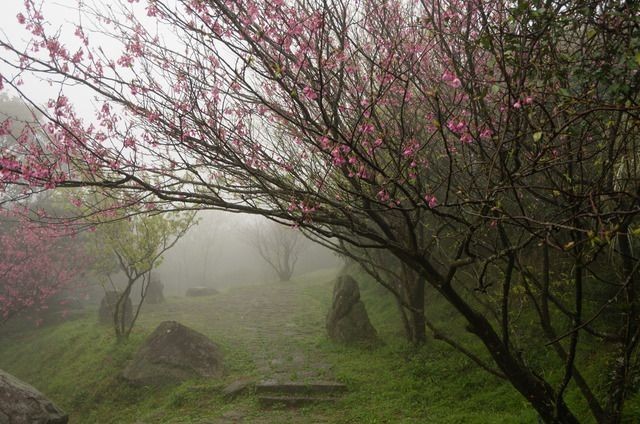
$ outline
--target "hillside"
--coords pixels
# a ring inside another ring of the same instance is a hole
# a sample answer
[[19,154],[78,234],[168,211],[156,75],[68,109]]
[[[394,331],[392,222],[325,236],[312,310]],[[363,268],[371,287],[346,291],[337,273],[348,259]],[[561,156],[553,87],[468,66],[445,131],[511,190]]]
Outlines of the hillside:
[[[383,290],[361,278],[362,295],[372,321],[386,344],[373,350],[341,347],[331,343],[325,338],[324,319],[331,297],[332,283],[337,270],[328,270],[305,275],[290,283],[270,283],[232,289],[214,296],[201,298],[169,298],[166,304],[145,307],[130,342],[121,346],[116,345],[110,329],[97,325],[95,311],[89,311],[86,317],[56,326],[50,326],[8,337],[0,347],[0,367],[37,387],[71,415],[71,423],[282,423],[536,423],[536,414],[508,384],[480,370],[470,361],[441,342],[432,340],[418,351],[403,343],[399,319],[393,301]],[[129,388],[117,376],[146,335],[163,320],[176,320],[205,334],[223,347],[227,372],[221,381],[192,380],[177,387],[160,390]],[[251,392],[226,401],[220,393],[225,386],[242,377],[257,379],[282,378],[303,382],[313,378],[335,379],[347,384],[348,392],[337,404],[293,409],[261,409]],[[464,338],[464,330],[451,319],[444,308],[437,302],[430,306],[441,322],[449,322],[448,330]]]

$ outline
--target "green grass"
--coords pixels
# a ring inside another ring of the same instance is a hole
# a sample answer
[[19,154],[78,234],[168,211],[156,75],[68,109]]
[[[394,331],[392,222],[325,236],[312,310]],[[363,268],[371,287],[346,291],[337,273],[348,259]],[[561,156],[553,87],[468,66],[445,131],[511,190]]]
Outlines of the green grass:
[[[385,291],[362,275],[357,275],[361,288],[361,296],[367,307],[372,323],[385,343],[382,347],[371,350],[346,347],[327,342],[322,343],[322,349],[329,353],[339,379],[350,387],[350,391],[343,401],[340,416],[335,422],[352,423],[535,423],[537,415],[508,384],[478,369],[476,365],[441,342],[430,339],[426,345],[418,349],[408,345],[404,339],[397,307],[393,299]],[[332,293],[323,286],[309,286],[304,289],[321,300],[323,309],[329,308]],[[443,318],[450,314],[440,300],[431,306],[433,315]],[[456,332],[463,333],[462,326],[458,323],[451,323]]]
[[[359,274],[363,300],[384,344],[374,349],[346,347],[328,342],[324,332],[324,318],[331,299],[332,282],[337,270],[328,270],[305,275],[290,283],[266,284],[229,290],[211,298],[169,298],[166,305],[146,307],[128,343],[117,345],[110,329],[97,325],[95,311],[84,318],[58,325],[23,332],[0,339],[0,367],[35,386],[70,414],[72,423],[209,423],[231,411],[240,412],[246,423],[318,423],[536,423],[536,414],[511,386],[481,370],[468,359],[441,342],[432,340],[418,350],[407,345],[403,339],[397,308],[391,297],[377,286]],[[177,386],[162,389],[132,388],[119,378],[119,374],[145,337],[160,321],[174,319],[205,334],[221,346],[225,356],[226,375],[220,380],[192,380]],[[255,353],[263,351],[299,351],[332,364],[334,377],[348,385],[348,393],[334,406],[315,406],[296,411],[259,409],[255,398],[250,392],[231,401],[224,400],[220,392],[225,385],[242,376],[263,377],[252,358]],[[436,295],[431,295],[428,314],[452,335],[468,342],[473,342],[459,321]],[[274,322],[261,322],[268,333],[256,333],[251,317],[262,316],[264,308],[285,292],[296,306],[282,318],[274,311]],[[595,378],[607,356],[592,353],[592,365],[585,373]],[[567,398],[575,411],[585,417],[586,406],[577,401],[575,389],[571,386]],[[640,411],[640,400],[637,396],[628,406],[630,416]],[[297,337],[290,337],[281,330],[289,325],[297,330]],[[552,360],[541,348],[541,362]],[[476,342],[476,353],[485,354]]]

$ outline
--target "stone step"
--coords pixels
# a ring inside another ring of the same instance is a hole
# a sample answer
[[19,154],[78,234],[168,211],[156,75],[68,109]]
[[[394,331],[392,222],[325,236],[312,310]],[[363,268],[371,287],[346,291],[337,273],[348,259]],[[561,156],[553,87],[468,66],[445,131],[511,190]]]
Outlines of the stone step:
[[342,393],[346,391],[346,387],[343,383],[325,381],[311,382],[306,383],[302,382],[284,382],[267,381],[259,383],[255,387],[256,394],[282,393],[285,394],[329,394]]
[[304,406],[321,403],[335,403],[339,398],[331,397],[296,396],[272,396],[262,395],[258,397],[258,401],[261,407],[267,408],[270,407],[290,407],[292,408]]

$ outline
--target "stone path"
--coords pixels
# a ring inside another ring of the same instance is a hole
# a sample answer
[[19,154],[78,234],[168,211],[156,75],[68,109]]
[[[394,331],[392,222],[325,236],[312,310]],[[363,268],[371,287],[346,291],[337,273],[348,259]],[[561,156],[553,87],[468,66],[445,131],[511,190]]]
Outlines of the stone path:
[[324,322],[318,317],[312,317],[311,322],[297,322],[293,320],[306,313],[305,305],[312,299],[304,299],[300,292],[288,285],[274,285],[260,294],[258,299],[254,298],[245,309],[240,318],[246,329],[253,337],[254,343],[249,344],[248,349],[253,357],[259,372],[264,380],[287,381],[325,380],[331,378],[331,367],[314,347],[315,342],[324,329]]
[[[185,305],[166,304],[162,315],[169,315],[176,320],[206,334],[216,341],[221,341],[232,349],[248,353],[253,361],[257,371],[256,383],[276,384],[283,383],[296,383],[304,387],[315,382],[330,382],[335,380],[330,363],[316,347],[319,340],[324,337],[324,321],[326,312],[317,299],[291,282],[237,289],[209,297],[206,302],[201,298],[194,300],[188,314],[184,312]],[[271,410],[272,402],[263,399],[274,395],[268,393],[256,394],[260,405],[268,407],[257,417],[254,412],[239,409],[225,412],[222,416],[210,422],[222,424],[233,423],[319,423],[326,422],[322,415],[322,408],[302,411],[290,408]],[[314,394],[300,395],[315,398]],[[188,322],[197,316],[197,322]],[[296,400],[289,406],[297,406]],[[301,400],[300,404],[308,403]]]

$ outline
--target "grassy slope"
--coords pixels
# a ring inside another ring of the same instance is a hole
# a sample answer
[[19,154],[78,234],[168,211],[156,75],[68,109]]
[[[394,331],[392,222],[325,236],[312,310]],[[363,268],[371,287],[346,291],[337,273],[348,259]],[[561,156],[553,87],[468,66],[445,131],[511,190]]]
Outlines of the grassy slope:
[[[210,311],[207,298],[191,299],[172,298],[164,307],[146,311],[128,345],[116,346],[109,330],[96,324],[93,316],[56,326],[39,329],[3,340],[0,349],[0,367],[33,384],[71,414],[73,423],[132,423],[136,422],[195,423],[220,417],[226,411],[242,411],[246,422],[308,422],[365,423],[536,423],[536,415],[510,386],[478,369],[469,361],[440,342],[432,341],[419,351],[411,350],[402,340],[397,312],[392,300],[376,286],[362,283],[362,293],[373,323],[386,343],[375,351],[341,347],[326,341],[323,330],[323,319],[331,297],[331,280],[336,271],[312,273],[298,279],[295,286],[307,304],[289,319],[307,329],[308,338],[287,341],[301,348],[319,351],[332,364],[335,375],[349,386],[349,394],[337,405],[329,408],[315,407],[290,415],[285,411],[260,411],[253,396],[247,395],[228,403],[220,395],[221,387],[241,376],[259,376],[248,351],[256,342],[241,324],[225,321],[225,311]],[[227,374],[222,381],[189,381],[180,386],[161,390],[129,388],[118,379],[118,373],[147,334],[163,319],[175,319],[193,327],[220,343],[225,352]],[[466,334],[440,301],[431,305],[431,316],[446,324],[450,332],[464,338]],[[246,295],[269,288],[264,286],[235,289],[232,293]],[[629,406],[634,410],[640,401]],[[576,404],[577,411],[585,406]],[[218,295],[229,296],[231,292]]]

